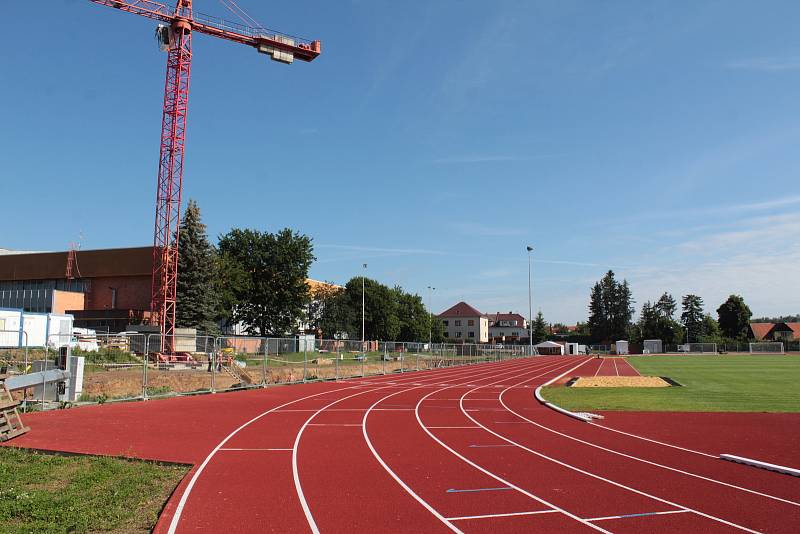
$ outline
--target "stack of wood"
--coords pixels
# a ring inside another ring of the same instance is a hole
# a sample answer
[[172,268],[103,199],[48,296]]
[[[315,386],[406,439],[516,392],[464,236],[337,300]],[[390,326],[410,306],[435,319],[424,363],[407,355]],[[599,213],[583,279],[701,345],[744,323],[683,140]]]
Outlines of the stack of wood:
[[0,375],[0,442],[6,441],[25,433],[30,430],[22,422],[18,409],[20,401],[14,399],[5,382],[6,375]]

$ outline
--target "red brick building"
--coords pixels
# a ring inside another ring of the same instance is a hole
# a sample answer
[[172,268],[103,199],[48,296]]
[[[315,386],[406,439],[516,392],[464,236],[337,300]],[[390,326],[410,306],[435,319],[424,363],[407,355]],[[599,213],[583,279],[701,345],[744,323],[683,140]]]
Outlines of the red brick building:
[[152,247],[128,248],[75,251],[71,279],[66,276],[69,252],[0,252],[0,307],[11,308],[21,308],[31,312],[69,313],[75,315],[75,325],[114,332],[124,330],[128,324],[138,324],[148,319],[151,293]]

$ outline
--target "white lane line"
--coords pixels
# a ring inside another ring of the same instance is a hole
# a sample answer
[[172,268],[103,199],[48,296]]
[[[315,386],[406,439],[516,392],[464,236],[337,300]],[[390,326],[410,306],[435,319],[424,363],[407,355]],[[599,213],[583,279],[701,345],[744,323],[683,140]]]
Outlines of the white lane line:
[[[526,451],[539,457],[580,473],[615,486],[669,505],[678,508],[692,511],[702,516],[713,520],[754,534],[759,532],[728,521],[670,501],[645,492],[585,470],[541,453],[503,436],[480,423],[467,413],[462,404],[461,408],[463,413],[475,423],[482,427],[491,434]],[[506,406],[509,411],[520,417],[524,418]],[[501,403],[505,406],[503,402],[501,393],[500,399]]]
[[[207,465],[220,449],[241,430],[263,417],[284,407],[306,399],[316,397],[330,393],[331,391],[325,391],[296,399],[283,404],[261,413],[238,427],[222,440],[207,456],[197,469],[187,485],[177,505],[168,529],[168,534],[175,534],[179,522],[189,496],[194,486]],[[352,389],[350,386],[333,390],[334,391],[340,391]]]
[[294,449],[288,448],[220,448],[219,451],[291,451]]
[[[221,448],[240,431],[268,414],[278,411],[282,408],[296,403],[305,400],[336,392],[357,389],[361,389],[356,386],[349,386],[332,390],[328,390],[321,392],[305,396],[279,405],[256,416],[239,426],[215,446],[215,447],[207,456],[194,473],[180,498],[170,522],[168,530],[168,534],[175,534],[179,522],[188,499],[196,483],[200,476],[204,471],[207,465]],[[444,374],[446,376],[453,374],[442,371],[428,373],[428,376],[435,376]],[[385,382],[384,377],[375,377],[375,379],[368,382],[371,384]]]
[[636,438],[642,440],[672,448],[704,456],[710,458],[718,459],[719,458],[715,455],[691,449],[660,441],[650,438],[627,432],[597,423],[590,422],[593,426],[610,431]]
[[[391,388],[387,387],[377,387],[369,390],[357,392],[334,401],[319,409],[307,419],[297,433],[293,446],[292,459],[292,467],[293,477],[296,493],[308,523],[309,527],[313,534],[318,534],[320,532],[309,506],[301,485],[299,476],[298,459],[298,454],[299,444],[305,430],[311,422],[318,414],[339,402],[364,394]],[[412,387],[406,386],[403,390],[383,397],[371,406],[365,413],[364,418],[366,418],[370,410],[374,409],[375,406],[386,399],[395,395],[419,388],[424,386]],[[468,376],[473,379],[477,370],[465,369],[451,374],[444,378],[451,380],[453,377]],[[437,386],[436,379],[441,380],[441,377],[432,377],[433,382],[427,385]],[[515,372],[518,366],[514,365],[511,372]],[[362,418],[362,432],[365,432],[363,421]],[[488,373],[479,372],[478,377]],[[453,527],[454,531],[459,532],[461,531]],[[383,409],[386,410],[400,410],[398,409]]]
[[616,358],[613,359],[613,360],[615,372],[616,376],[620,376],[619,374],[619,370],[618,370]]
[[[276,413],[299,412],[314,412],[319,409],[313,408],[311,409],[285,409],[275,410]],[[360,411],[363,409],[354,408],[350,409],[346,408],[340,408],[336,409],[329,409],[328,411]],[[347,389],[362,389],[360,388],[344,388]]]
[[[362,432],[367,445],[374,457],[387,473],[413,498],[451,530],[460,533],[463,532],[450,522],[446,518],[415,492],[390,468],[377,451],[372,443],[367,430],[367,421],[370,414],[378,404],[386,399],[403,392],[396,392],[385,397],[376,402],[365,413],[362,420]],[[540,368],[537,361],[536,368],[538,370],[543,369],[550,366],[551,362],[543,363]],[[437,392],[435,391],[425,396],[419,402]],[[419,417],[418,413],[419,403],[415,411],[419,423]],[[518,368],[515,366],[511,372],[516,372]],[[506,373],[501,372],[496,374],[501,376]],[[424,431],[430,435],[432,435],[430,431],[426,430]]]
[[594,518],[587,519],[587,521],[599,521],[630,518],[649,516],[662,515],[681,513],[686,513],[691,511],[683,509],[681,510],[674,510],[655,512],[640,513],[610,516]]
[[545,510],[522,512],[504,513],[480,515],[455,517],[447,518],[450,521],[471,520],[478,519],[493,518],[504,517],[523,516],[552,513],[558,513],[558,510],[551,509],[553,510]]
[[[795,506],[800,506],[800,502],[796,502],[722,481],[655,462],[596,444],[564,433],[541,424],[516,413],[511,408],[507,406],[501,393],[500,400],[501,404],[511,413],[524,420],[526,423],[534,425],[542,429],[574,441],[614,454],[643,463],[688,476],[728,487]],[[716,460],[716,456],[706,455]],[[599,425],[593,425],[602,428],[606,428]]]
[[[438,438],[432,433],[426,429],[420,417],[419,408],[422,403],[429,395],[425,395],[417,404],[417,408],[415,413],[419,426],[436,442],[456,457],[499,482],[508,486],[536,501],[567,516],[576,521],[581,523],[590,528],[604,533],[611,534],[606,530],[585,520],[526,490],[495,474],[472,461],[456,451],[451,447]],[[530,380],[546,375],[563,368],[572,366],[571,360],[569,363],[559,366],[544,373],[530,378]],[[481,425],[473,419],[474,423]],[[464,410],[463,404],[460,409]]]
[[603,366],[606,361],[605,359],[601,359],[601,361],[600,365],[596,371],[594,377],[595,375],[595,377],[599,375],[599,373]]
[[476,426],[429,426],[426,428],[435,429],[480,429],[480,427]]
[[308,423],[308,426],[362,426],[357,423]]
[[626,365],[636,373],[636,376],[641,376],[641,375],[637,369],[629,362],[627,358],[625,358],[624,361]]

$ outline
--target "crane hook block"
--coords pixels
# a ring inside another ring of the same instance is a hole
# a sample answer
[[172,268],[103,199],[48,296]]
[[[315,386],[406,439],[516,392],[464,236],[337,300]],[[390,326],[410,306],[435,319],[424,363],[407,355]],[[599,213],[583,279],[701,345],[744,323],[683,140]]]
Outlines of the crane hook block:
[[155,36],[159,46],[160,50],[165,52],[169,50],[172,39],[172,35],[171,28],[165,25],[159,24],[155,31]]

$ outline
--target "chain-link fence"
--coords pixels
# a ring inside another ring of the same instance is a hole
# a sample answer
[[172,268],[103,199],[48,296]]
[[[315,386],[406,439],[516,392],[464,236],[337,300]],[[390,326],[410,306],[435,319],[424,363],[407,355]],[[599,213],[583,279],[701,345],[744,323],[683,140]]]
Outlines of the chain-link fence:
[[[384,375],[505,360],[532,355],[528,345],[441,344],[316,339],[311,336],[280,338],[233,336],[175,335],[175,355],[160,355],[161,334],[122,333],[116,334],[79,334],[64,340],[64,334],[57,334],[42,347],[29,347],[25,332],[0,330],[0,372],[12,375],[40,371],[61,365],[65,350],[84,359],[82,390],[78,401],[99,403],[233,390],[304,382]],[[724,353],[749,353],[749,343],[717,344],[717,351]],[[47,397],[46,391],[33,390],[20,393],[30,400]],[[786,352],[800,351],[800,341],[785,342]],[[664,352],[678,352],[678,345],[664,345]],[[592,352],[609,351],[608,346],[591,346]]]
[[[175,335],[175,355],[159,354],[161,339],[159,334],[121,334],[100,334],[72,341],[72,355],[85,357],[83,389],[79,401],[97,403],[233,390],[321,380],[336,380],[473,364],[529,356],[529,346],[412,343],[342,340],[322,340],[307,336],[291,338],[276,338],[237,336],[211,337],[207,336]],[[45,359],[53,360],[54,354],[45,350]]]

